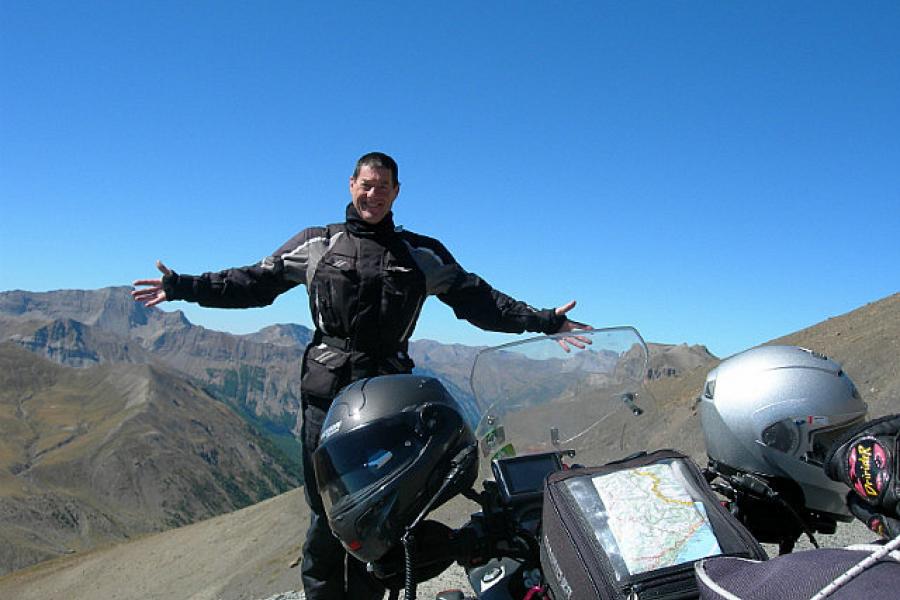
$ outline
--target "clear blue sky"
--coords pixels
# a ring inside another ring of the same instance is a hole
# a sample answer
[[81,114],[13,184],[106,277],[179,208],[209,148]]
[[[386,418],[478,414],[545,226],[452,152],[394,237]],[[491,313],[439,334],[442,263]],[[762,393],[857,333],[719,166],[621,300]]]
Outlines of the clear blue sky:
[[[634,324],[652,342],[703,343],[721,357],[899,291],[900,230],[900,2],[845,2],[294,2],[160,1],[62,2],[1,0],[0,22],[0,289],[99,288],[154,275],[156,257],[180,272],[193,273],[256,262],[303,227],[341,220],[352,163],[364,152],[380,149],[397,157],[403,189],[394,207],[397,223],[442,240],[465,267],[516,297],[547,308],[577,297],[576,317],[598,325]],[[305,292],[296,289],[265,309],[226,312],[177,303],[194,323],[244,333],[275,322],[309,323]],[[468,343],[496,343],[509,337],[482,334],[432,299],[415,336]]]

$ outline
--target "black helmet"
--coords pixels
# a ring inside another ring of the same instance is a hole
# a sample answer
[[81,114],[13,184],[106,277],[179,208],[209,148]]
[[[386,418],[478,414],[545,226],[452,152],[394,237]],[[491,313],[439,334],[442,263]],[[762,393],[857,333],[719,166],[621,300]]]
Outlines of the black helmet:
[[[405,529],[419,514],[438,491],[451,469],[451,461],[464,448],[475,443],[474,436],[458,404],[439,381],[433,378],[413,375],[390,375],[360,380],[345,388],[333,402],[323,423],[319,446],[314,454],[315,473],[330,527],[347,550],[362,561],[369,562],[379,559],[399,541]],[[433,503],[434,508],[474,484],[477,473],[477,461],[472,461],[471,466]]]

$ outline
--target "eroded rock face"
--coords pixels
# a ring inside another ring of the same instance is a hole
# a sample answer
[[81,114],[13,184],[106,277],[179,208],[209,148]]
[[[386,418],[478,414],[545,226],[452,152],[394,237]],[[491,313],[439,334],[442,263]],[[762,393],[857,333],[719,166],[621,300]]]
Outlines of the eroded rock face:
[[678,377],[700,366],[708,365],[711,361],[715,361],[716,357],[710,353],[704,345],[693,345],[689,346],[685,344],[675,345],[649,343],[648,347],[650,351],[650,363],[647,378],[653,380],[664,378]]

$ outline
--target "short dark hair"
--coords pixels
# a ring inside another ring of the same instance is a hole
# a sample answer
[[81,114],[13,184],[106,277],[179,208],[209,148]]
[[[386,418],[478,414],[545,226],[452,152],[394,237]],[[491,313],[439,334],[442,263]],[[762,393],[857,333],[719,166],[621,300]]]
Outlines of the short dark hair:
[[398,172],[398,166],[395,160],[388,155],[380,152],[371,152],[359,157],[352,175],[354,179],[358,176],[360,170],[363,166],[367,166],[371,168],[380,168],[390,170],[393,180],[395,186],[399,185]]

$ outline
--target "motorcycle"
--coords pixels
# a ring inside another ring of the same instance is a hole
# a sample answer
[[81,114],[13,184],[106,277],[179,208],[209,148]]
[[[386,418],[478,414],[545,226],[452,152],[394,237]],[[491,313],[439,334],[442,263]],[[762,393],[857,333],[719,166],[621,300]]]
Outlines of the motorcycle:
[[[480,507],[465,524],[447,536],[440,525],[424,520],[430,509],[428,505],[408,529],[403,541],[403,568],[397,569],[397,557],[372,566],[377,576],[404,573],[405,598],[415,598],[416,581],[433,578],[454,562],[465,569],[474,597],[457,590],[440,593],[435,600],[539,600],[549,598],[545,580],[541,558],[541,531],[545,481],[550,474],[582,465],[598,466],[645,453],[647,441],[656,433],[662,419],[661,408],[644,386],[649,366],[649,351],[639,332],[632,327],[617,327],[537,337],[483,350],[476,356],[468,382],[471,392],[466,392],[462,381],[445,380],[464,410],[478,445],[455,459],[463,473],[466,462],[478,460],[483,487],[462,493]],[[723,471],[712,464],[702,472],[710,486],[720,494],[722,504],[760,540],[778,543],[782,554],[791,551],[797,538],[804,533],[816,544],[812,531],[834,533],[835,520],[804,510],[798,502],[757,477]],[[430,539],[441,541],[422,554]],[[395,584],[394,597],[400,592]]]
[[[615,327],[533,338],[483,350],[476,356],[469,380],[470,394],[460,382],[448,381],[447,386],[454,391],[478,440],[477,448],[457,461],[479,460],[479,472],[484,478],[481,491],[471,490],[463,494],[480,506],[464,526],[452,532],[450,543],[418,560],[410,540],[417,537],[420,548],[429,535],[428,506],[408,529],[404,541],[406,578],[404,585],[407,600],[415,597],[416,580],[435,576],[449,560],[464,567],[476,598],[484,600],[537,600],[548,597],[543,582],[540,559],[540,536],[543,487],[548,474],[582,464],[600,465],[643,450],[646,438],[660,414],[654,398],[642,388],[650,363],[648,347],[634,327]],[[372,566],[376,574],[386,579],[398,570],[396,565],[377,564]],[[439,594],[436,600],[463,600],[468,597],[458,590]]]

